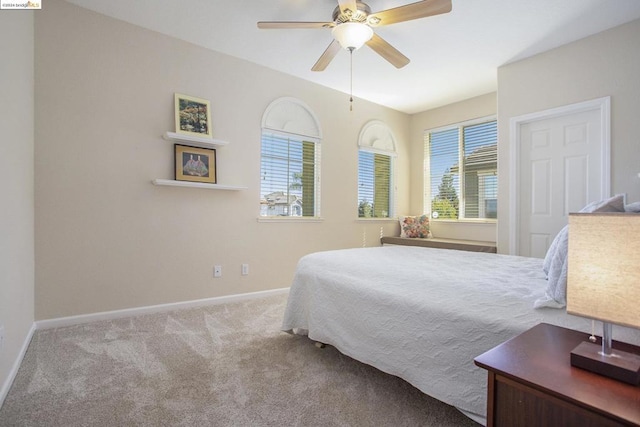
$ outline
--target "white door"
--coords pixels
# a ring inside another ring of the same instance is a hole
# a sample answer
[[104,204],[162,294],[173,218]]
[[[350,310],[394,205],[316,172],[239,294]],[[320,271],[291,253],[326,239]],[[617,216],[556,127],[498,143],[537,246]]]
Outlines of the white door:
[[518,217],[516,230],[517,255],[543,258],[555,235],[567,224],[569,212],[576,212],[590,202],[603,199],[609,196],[608,138],[603,131],[603,124],[602,109],[595,108],[584,111],[570,112],[529,121],[519,125],[519,152],[516,176],[517,205]]

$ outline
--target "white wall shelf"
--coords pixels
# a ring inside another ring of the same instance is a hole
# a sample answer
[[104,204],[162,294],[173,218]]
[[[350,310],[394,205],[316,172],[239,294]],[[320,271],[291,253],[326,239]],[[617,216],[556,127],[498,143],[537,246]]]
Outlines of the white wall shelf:
[[217,190],[226,190],[235,191],[244,190],[248,188],[246,187],[225,185],[206,183],[173,180],[161,179],[156,179],[152,180],[153,185],[162,186],[189,187],[194,188],[199,188]]
[[189,135],[172,132],[165,132],[163,139],[170,141],[185,143],[191,146],[202,148],[214,148],[226,146],[229,142],[217,139],[206,137],[193,136]]

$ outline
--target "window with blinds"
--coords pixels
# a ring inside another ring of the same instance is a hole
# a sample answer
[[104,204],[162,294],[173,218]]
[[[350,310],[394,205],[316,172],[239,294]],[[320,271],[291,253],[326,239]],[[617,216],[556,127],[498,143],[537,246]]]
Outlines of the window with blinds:
[[432,219],[497,219],[497,123],[495,119],[478,123],[462,124],[425,133],[425,207],[430,207]]
[[315,217],[317,210],[317,176],[318,166],[317,143],[308,141],[297,135],[289,135],[267,132],[263,132],[261,146],[261,191],[260,216],[283,217]]
[[358,218],[386,218],[393,215],[392,208],[391,184],[392,168],[392,157],[388,155],[377,153],[363,149],[359,149],[358,174]]

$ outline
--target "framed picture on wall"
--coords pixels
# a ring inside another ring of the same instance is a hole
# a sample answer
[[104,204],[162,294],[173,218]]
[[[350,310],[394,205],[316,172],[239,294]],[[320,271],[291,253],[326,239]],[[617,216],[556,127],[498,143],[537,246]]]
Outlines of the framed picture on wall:
[[175,180],[208,183],[216,183],[216,150],[200,148],[175,144]]
[[175,111],[176,133],[188,134],[193,136],[212,137],[211,121],[210,102],[207,100],[177,93],[175,93]]

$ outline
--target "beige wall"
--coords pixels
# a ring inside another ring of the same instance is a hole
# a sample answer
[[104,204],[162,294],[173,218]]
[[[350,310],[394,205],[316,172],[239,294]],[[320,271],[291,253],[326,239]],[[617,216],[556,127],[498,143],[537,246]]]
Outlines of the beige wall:
[[5,326],[4,346],[0,350],[0,406],[6,391],[11,370],[28,335],[34,319],[34,219],[33,164],[34,139],[33,132],[34,115],[33,66],[34,41],[33,36],[33,11],[3,11],[0,15],[0,53],[2,57],[0,88],[0,128],[2,135],[0,146],[0,197],[2,205],[0,212],[0,324]]
[[[423,172],[424,148],[424,131],[478,118],[496,115],[496,93],[491,93],[417,114],[411,116],[410,132],[411,142],[410,153],[411,163],[410,214],[416,215],[424,213],[423,192],[424,181]],[[496,241],[496,223],[437,221],[432,221],[431,228],[435,237],[477,240],[486,241]]]
[[[357,135],[368,120],[384,120],[395,134],[398,144],[397,184],[399,214],[420,214],[423,210],[422,190],[423,130],[498,113],[500,198],[498,231],[495,224],[433,224],[435,236],[484,240],[497,240],[500,252],[508,252],[508,120],[513,116],[612,94],[613,163],[612,192],[627,192],[631,201],[640,199],[638,155],[638,122],[635,116],[640,109],[638,52],[632,42],[639,39],[639,21],[499,69],[499,92],[410,116],[357,99],[352,113],[343,94],[280,73],[90,12],[58,0],[52,0],[36,16],[36,126],[35,130],[36,262],[36,318],[41,319],[287,287],[300,256],[319,250],[363,246],[377,245],[381,226],[386,236],[398,233],[395,221],[356,221]],[[281,96],[295,96],[312,107],[322,126],[322,223],[257,223],[259,191],[260,121],[267,104]],[[248,186],[248,191],[230,192],[152,186],[152,178],[173,178],[173,145],[159,137],[173,127],[173,92],[202,96],[212,101],[214,136],[231,142],[218,150],[218,181],[223,184]],[[214,264],[223,265],[223,279],[211,278]],[[250,263],[250,276],[240,276],[240,263]]]
[[640,39],[640,20],[638,20],[518,62],[501,67],[498,71],[499,175],[499,206],[498,249],[507,254],[509,241],[509,155],[509,122],[512,117],[611,95],[611,147],[612,159],[611,194],[627,193],[629,202],[640,200],[640,180],[637,175],[640,171],[640,50],[638,46]]
[[[409,163],[408,159],[409,115],[356,99],[351,113],[346,95],[274,71],[88,11],[58,0],[50,0],[35,20],[36,117],[35,142],[36,244],[36,319],[42,319],[289,287],[298,258],[308,253],[321,250],[362,246],[365,229],[368,245],[377,245],[381,225],[387,234],[396,233],[396,222],[357,222],[357,137],[363,125],[374,118],[388,123],[398,142],[397,182],[400,211],[408,210]],[[270,102],[282,96],[294,96],[312,107],[322,126],[322,223],[259,223],[260,127],[262,115]],[[160,137],[166,131],[174,131],[173,100],[174,91],[211,100],[214,137],[231,142],[218,150],[218,183],[249,187],[237,192],[153,186],[151,180],[157,178],[173,179],[173,145]],[[223,278],[213,279],[213,265],[223,265]],[[250,276],[240,276],[241,263],[250,264]]]

